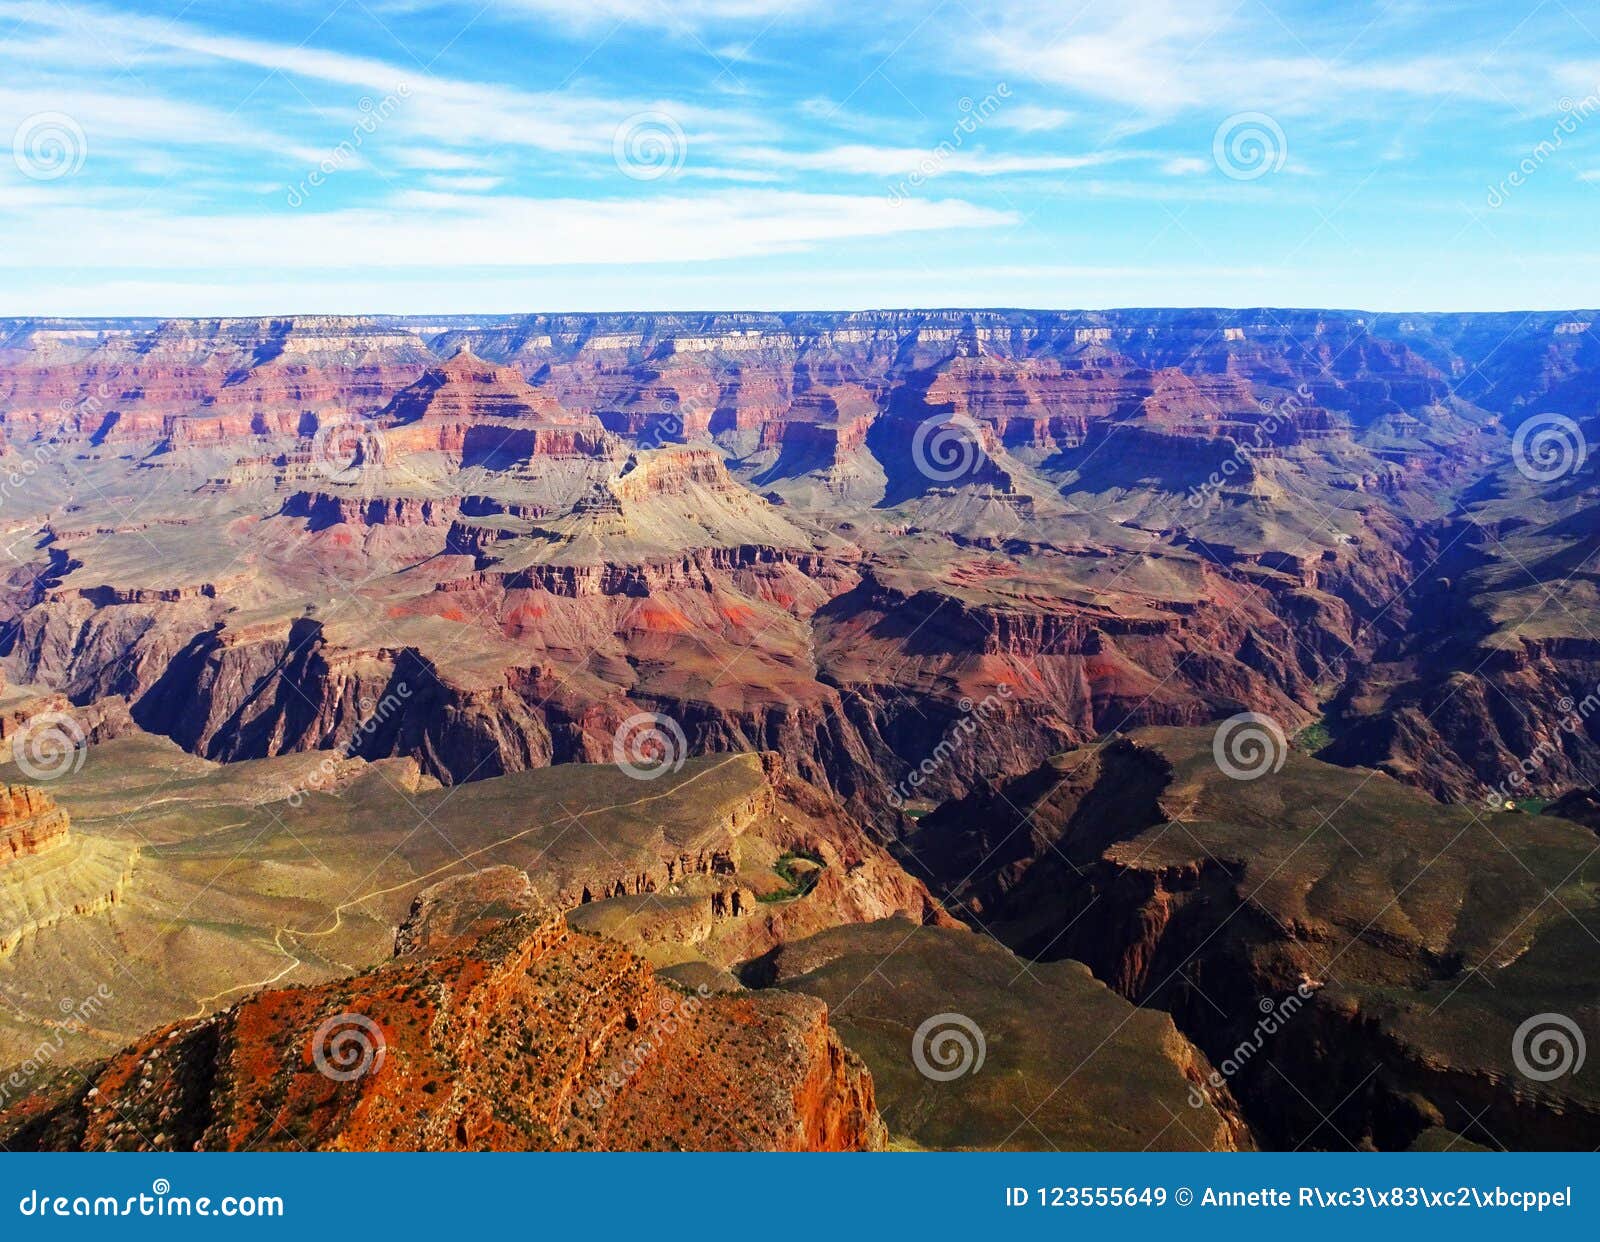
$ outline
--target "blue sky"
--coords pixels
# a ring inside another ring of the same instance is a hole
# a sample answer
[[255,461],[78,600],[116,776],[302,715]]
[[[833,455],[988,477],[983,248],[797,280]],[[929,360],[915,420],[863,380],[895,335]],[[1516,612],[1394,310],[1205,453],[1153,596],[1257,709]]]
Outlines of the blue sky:
[[677,0],[354,0],[267,4],[80,4],[73,0],[0,0],[0,138],[12,137],[11,159],[0,156],[0,314],[224,314],[930,306],[1276,305],[1459,310],[1592,306],[1600,301],[1600,10],[1575,0],[1424,4],[995,0]]

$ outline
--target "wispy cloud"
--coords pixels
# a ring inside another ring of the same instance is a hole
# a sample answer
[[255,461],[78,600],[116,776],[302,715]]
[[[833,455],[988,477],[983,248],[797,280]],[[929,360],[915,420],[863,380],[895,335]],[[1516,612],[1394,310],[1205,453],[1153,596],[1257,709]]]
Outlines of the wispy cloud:
[[924,169],[927,176],[942,174],[987,177],[1015,174],[1071,171],[1107,165],[1137,156],[1132,152],[1108,151],[1069,155],[1026,155],[974,150],[936,152],[934,148],[895,148],[853,144],[808,151],[789,151],[767,147],[741,147],[729,152],[736,158],[791,170],[888,177],[900,176]]
[[[1302,23],[1303,33],[1261,13],[1259,7],[1218,0],[1131,0],[1117,5],[1084,5],[1063,21],[1059,12],[1019,0],[1006,0],[976,45],[1001,70],[1119,105],[1159,113],[1197,107],[1232,109],[1247,106],[1303,111],[1334,98],[1356,105],[1371,94],[1489,99],[1521,87],[1507,80],[1502,60],[1497,83],[1481,70],[1488,48],[1427,55],[1353,56],[1350,43],[1320,35]],[[970,59],[971,46],[958,51]]]
[[1015,223],[1014,215],[958,200],[921,201],[892,207],[885,197],[728,190],[639,201],[535,199],[409,189],[385,206],[281,214],[177,215],[146,210],[103,214],[93,209],[18,212],[8,224],[8,245],[0,250],[0,267],[47,265],[150,268],[173,272],[249,267],[330,270],[364,268],[652,264],[742,258],[800,251],[815,243],[936,230],[994,228]]
[[1026,104],[1008,105],[994,115],[988,122],[1001,128],[1032,134],[1061,128],[1074,120],[1077,114],[1065,109]]
[[532,18],[555,21],[583,29],[619,24],[635,25],[654,28],[695,28],[718,23],[765,23],[787,18],[796,19],[804,17],[814,8],[815,0],[500,0],[499,7],[511,13],[520,13]]

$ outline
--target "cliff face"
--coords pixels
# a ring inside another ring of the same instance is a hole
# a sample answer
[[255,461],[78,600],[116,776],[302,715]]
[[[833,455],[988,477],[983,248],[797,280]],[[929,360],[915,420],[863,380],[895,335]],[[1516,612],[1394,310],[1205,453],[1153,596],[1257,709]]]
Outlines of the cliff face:
[[[673,715],[693,751],[767,747],[893,836],[904,802],[934,804],[1118,727],[1196,724],[1255,709],[1290,731],[1323,717],[1333,733],[1328,758],[1382,769],[1447,801],[1480,800],[1536,755],[1525,793],[1545,797],[1600,778],[1600,711],[1565,729],[1563,702],[1584,703],[1600,683],[1592,588],[1600,458],[1545,487],[1513,468],[1511,434],[1544,401],[1590,428],[1598,358],[1574,316],[1367,316],[1328,312],[1155,310],[1099,313],[989,312],[10,322],[0,337],[0,433],[26,470],[12,504],[26,561],[0,585],[4,670],[81,704],[125,696],[139,721],[204,755],[234,760],[326,746],[412,756],[448,782],[607,753],[617,724],[642,710]],[[412,711],[362,732],[359,703],[412,679]],[[93,462],[97,494],[79,497],[67,459]],[[997,702],[994,725],[969,734],[967,705]]]
[[37,855],[67,841],[68,817],[43,790],[29,786],[0,786],[0,866],[19,858]]
[[534,916],[517,919],[472,944],[432,956],[412,955],[355,979],[310,989],[263,992],[219,1016],[157,1032],[94,1070],[86,1084],[52,1105],[27,1100],[0,1117],[7,1147],[91,1150],[516,1150],[539,1149],[858,1150],[882,1144],[871,1077],[831,1029],[822,1003],[785,996],[704,996],[664,986],[645,963],[620,947]]
[[1528,1073],[1525,1022],[1554,1012],[1592,1040],[1599,1032],[1592,956],[1582,946],[1600,923],[1592,892],[1573,889],[1564,911],[1549,914],[1547,894],[1594,871],[1593,833],[1556,817],[1503,812],[1487,817],[1440,805],[1378,773],[1350,773],[1292,752],[1278,770],[1246,782],[1222,774],[1211,756],[1212,730],[1156,730],[1057,757],[1026,776],[948,806],[926,819],[907,846],[935,872],[933,888],[1021,953],[1079,959],[1130,1001],[1167,1010],[1225,1078],[1252,1128],[1269,1146],[1404,1148],[1434,1125],[1508,1148],[1590,1146],[1600,1139],[1600,1099],[1580,1075]]

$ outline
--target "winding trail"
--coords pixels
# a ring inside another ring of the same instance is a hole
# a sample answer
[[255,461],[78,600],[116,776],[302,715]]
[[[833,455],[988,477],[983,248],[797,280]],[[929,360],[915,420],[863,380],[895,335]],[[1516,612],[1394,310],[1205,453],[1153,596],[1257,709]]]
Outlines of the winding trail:
[[[333,924],[320,930],[300,929],[279,925],[274,929],[273,948],[290,963],[272,976],[258,981],[234,986],[197,1000],[195,1010],[186,1016],[185,1021],[200,1018],[213,1010],[217,1001],[236,993],[252,993],[274,984],[305,963],[283,944],[283,937],[287,935],[303,941],[323,938],[334,934],[342,927],[344,912],[371,899],[424,883],[480,856],[503,847],[548,827],[547,823],[539,823],[463,854],[427,872],[346,900],[333,908]],[[727,755],[719,762],[657,793],[631,800],[587,809],[572,816],[573,820],[641,805],[674,796],[703,778],[709,776],[730,764],[750,757],[745,753]]]

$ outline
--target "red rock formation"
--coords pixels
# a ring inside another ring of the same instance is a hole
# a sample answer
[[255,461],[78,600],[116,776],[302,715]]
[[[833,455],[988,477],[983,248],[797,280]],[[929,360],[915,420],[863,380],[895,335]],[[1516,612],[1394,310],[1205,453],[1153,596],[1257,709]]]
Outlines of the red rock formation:
[[53,798],[42,790],[32,786],[8,785],[0,787],[0,866],[18,858],[39,854],[66,842],[69,824],[67,813],[58,808]]
[[790,994],[697,995],[663,985],[643,961],[613,943],[570,931],[560,922],[523,917],[466,946],[451,939],[435,957],[412,954],[362,976],[313,988],[262,992],[221,1015],[158,1032],[100,1066],[64,1101],[21,1100],[0,1118],[7,1148],[114,1150],[336,1149],[340,1150],[729,1149],[841,1151],[877,1147],[884,1141],[870,1075],[831,1030],[823,1003]]

